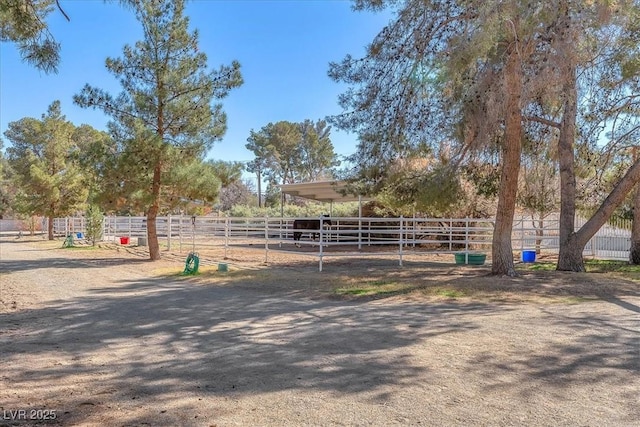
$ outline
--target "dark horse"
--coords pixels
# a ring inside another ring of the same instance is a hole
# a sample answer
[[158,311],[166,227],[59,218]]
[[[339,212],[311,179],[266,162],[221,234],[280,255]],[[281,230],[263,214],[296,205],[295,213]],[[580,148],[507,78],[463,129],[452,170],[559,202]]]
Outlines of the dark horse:
[[[296,219],[293,223],[293,228],[294,230],[293,236],[297,246],[299,247],[299,242],[303,233],[302,231],[295,231],[296,230],[310,230],[310,237],[315,241],[319,237],[320,225],[320,219]],[[326,214],[322,216],[327,218],[322,220],[322,225],[324,229],[326,226],[331,227],[332,223]]]

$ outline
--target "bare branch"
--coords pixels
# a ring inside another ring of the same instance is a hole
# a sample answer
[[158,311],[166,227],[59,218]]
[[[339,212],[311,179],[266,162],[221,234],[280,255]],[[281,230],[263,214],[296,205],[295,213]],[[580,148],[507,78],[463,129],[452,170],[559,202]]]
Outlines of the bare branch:
[[535,122],[547,125],[548,126],[560,129],[561,125],[559,122],[557,122],[539,117],[537,116],[523,116],[523,119],[530,122]]
[[66,19],[69,23],[70,22],[70,18],[69,17],[62,8],[59,2],[59,0],[56,0],[56,4],[58,8],[61,13]]

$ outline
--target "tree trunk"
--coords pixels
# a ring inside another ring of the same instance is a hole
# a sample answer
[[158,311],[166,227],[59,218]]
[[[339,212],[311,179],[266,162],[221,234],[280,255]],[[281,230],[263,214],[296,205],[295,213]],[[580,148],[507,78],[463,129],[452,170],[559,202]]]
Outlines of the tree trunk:
[[517,41],[513,41],[505,71],[506,101],[505,134],[502,149],[502,168],[500,182],[498,203],[495,226],[492,243],[492,274],[514,276],[516,275],[513,257],[512,238],[513,219],[515,211],[518,181],[521,157],[522,120],[521,107],[522,79],[522,70],[516,45]]
[[157,217],[159,210],[160,187],[161,171],[162,163],[158,160],[154,169],[152,188],[152,203],[147,213],[147,232],[149,252],[151,260],[157,260],[161,259],[160,251],[157,233]]
[[54,240],[54,215],[50,215],[48,218],[48,240]]
[[557,270],[564,271],[582,272],[586,271],[583,258],[583,253],[586,243],[579,242],[576,233],[572,233],[564,243],[563,257],[558,259]]
[[636,265],[640,264],[640,185],[636,185],[636,188],[634,196],[633,217],[630,249],[629,256],[629,263]]
[[564,250],[561,245],[561,251],[563,258],[559,257],[557,270],[569,271],[585,271],[583,262],[577,263],[574,261],[579,258],[582,262],[582,253],[587,243],[595,234],[610,218],[613,213],[620,205],[624,200],[628,194],[640,180],[640,161],[636,161],[623,177],[589,220],[576,232],[571,234]]
[[574,144],[576,129],[577,101],[576,76],[576,67],[569,64],[566,71],[564,89],[565,99],[558,144],[558,151],[560,175],[560,189],[561,199],[559,229],[559,254],[556,269],[567,271],[584,271],[582,256],[583,247],[581,248],[575,243],[575,209],[576,189]]
[[257,176],[257,181],[258,201],[258,207],[261,208],[262,208],[262,203],[261,184],[261,172],[259,166],[256,172]]
[[[636,185],[634,196],[633,215],[630,250],[629,251],[629,263],[636,265],[640,264],[640,185]],[[638,159],[637,150],[634,146],[633,153],[633,159],[635,163]]]
[[540,255],[544,234],[544,222],[545,214],[543,213],[539,213],[538,226],[536,229],[536,237],[535,250],[537,255]]

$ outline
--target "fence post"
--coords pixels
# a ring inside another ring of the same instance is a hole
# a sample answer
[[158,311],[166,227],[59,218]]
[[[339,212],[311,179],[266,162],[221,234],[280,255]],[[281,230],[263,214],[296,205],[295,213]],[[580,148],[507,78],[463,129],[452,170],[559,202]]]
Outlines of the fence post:
[[449,251],[452,252],[453,236],[453,219],[450,219],[449,224],[450,222],[449,235]]
[[179,216],[178,227],[179,249],[180,254],[182,250],[182,244],[183,240],[182,236],[183,226],[182,227],[183,219],[183,213],[181,212]]
[[402,267],[403,263],[402,257],[403,253],[403,236],[404,232],[403,227],[403,217],[401,214],[400,219],[400,224],[399,230],[400,228],[399,248],[399,266]]
[[319,268],[319,272],[322,272],[323,262],[323,222],[323,218],[322,214],[319,218]]
[[524,218],[522,214],[520,219],[521,223],[521,228],[520,226],[521,232],[521,243],[520,247],[522,252],[524,249],[524,243],[525,237],[524,232],[525,234],[524,227]]
[[225,219],[224,228],[224,259],[227,259],[228,244],[229,238],[229,229],[230,223],[228,215],[227,215]]
[[465,216],[465,264],[468,264],[469,244],[469,218]]
[[167,223],[167,250],[170,251],[171,251],[171,236],[172,232],[171,221],[171,215],[169,214],[166,219]]
[[[268,215],[264,217],[265,235],[265,264],[268,263],[268,254],[269,250],[268,241],[269,237],[268,232]],[[247,234],[248,232],[248,225],[247,227]]]
[[415,208],[414,206],[413,217],[412,238],[412,247],[415,248],[416,244],[416,223]]

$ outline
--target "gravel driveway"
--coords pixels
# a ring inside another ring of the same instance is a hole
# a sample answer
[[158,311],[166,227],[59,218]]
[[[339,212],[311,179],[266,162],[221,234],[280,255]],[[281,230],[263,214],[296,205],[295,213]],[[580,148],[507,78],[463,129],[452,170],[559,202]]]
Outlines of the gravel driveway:
[[398,297],[368,301],[351,301],[307,296],[289,289],[262,288],[256,283],[218,283],[210,286],[157,273],[159,268],[181,267],[168,261],[152,263],[120,253],[98,258],[54,248],[50,245],[4,240],[0,241],[0,414],[0,425],[165,426],[423,425],[435,426],[640,426],[640,297],[630,296],[570,304],[433,301]]

